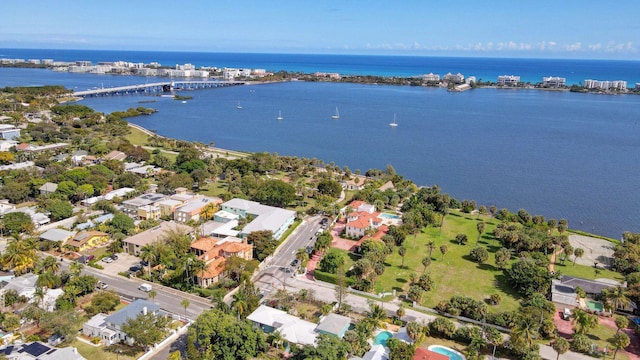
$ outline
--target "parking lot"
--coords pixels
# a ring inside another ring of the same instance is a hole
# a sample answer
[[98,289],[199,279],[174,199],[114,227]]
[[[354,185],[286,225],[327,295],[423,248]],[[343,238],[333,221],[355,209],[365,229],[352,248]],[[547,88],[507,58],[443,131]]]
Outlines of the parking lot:
[[118,259],[110,263],[108,263],[101,261],[97,262],[105,269],[100,271],[108,275],[115,276],[119,276],[118,273],[123,272],[127,272],[131,266],[140,264],[140,259],[134,256],[124,253],[118,254]]

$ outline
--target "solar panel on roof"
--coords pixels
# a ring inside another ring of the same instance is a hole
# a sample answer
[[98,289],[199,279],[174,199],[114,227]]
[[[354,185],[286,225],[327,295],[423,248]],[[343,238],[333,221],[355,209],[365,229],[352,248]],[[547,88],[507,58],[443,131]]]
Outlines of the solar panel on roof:
[[23,348],[27,353],[35,357],[39,357],[41,355],[47,352],[50,348],[40,343],[36,342],[26,345],[24,345]]

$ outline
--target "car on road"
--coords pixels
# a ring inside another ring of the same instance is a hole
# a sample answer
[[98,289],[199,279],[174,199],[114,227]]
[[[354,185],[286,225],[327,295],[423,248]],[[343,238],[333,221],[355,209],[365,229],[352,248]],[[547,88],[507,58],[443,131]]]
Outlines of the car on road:
[[101,281],[98,281],[96,285],[96,288],[105,290],[104,289],[108,288],[108,284],[105,283]]
[[306,252],[310,255],[313,251],[313,246],[307,246],[306,248]]
[[299,261],[298,259],[294,259],[291,263],[290,266],[292,267],[296,267],[298,265]]
[[143,291],[146,292],[150,292],[152,290],[152,286],[149,284],[143,283],[145,284],[141,284],[138,289]]
[[102,258],[102,261],[106,263],[110,263],[114,261],[113,260],[111,257],[106,257]]

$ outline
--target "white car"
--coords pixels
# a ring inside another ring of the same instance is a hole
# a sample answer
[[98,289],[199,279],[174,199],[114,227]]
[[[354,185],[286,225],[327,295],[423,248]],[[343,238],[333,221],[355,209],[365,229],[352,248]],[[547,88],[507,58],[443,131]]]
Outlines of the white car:
[[106,263],[110,263],[114,261],[113,260],[111,257],[106,257],[101,260]]
[[98,281],[97,285],[96,283],[96,288],[103,289],[103,290],[107,288],[108,286],[109,285],[101,281]]

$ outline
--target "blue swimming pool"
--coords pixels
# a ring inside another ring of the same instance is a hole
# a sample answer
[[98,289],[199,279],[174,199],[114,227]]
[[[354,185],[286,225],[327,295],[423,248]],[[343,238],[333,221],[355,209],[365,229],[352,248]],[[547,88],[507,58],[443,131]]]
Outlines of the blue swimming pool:
[[444,355],[449,357],[450,360],[465,360],[465,357],[460,353],[459,352],[444,346],[438,345],[432,345],[428,347],[428,350]]
[[387,331],[382,331],[376,335],[373,342],[374,345],[381,345],[386,346],[386,341],[394,335],[391,332]]
[[381,218],[388,219],[392,219],[396,220],[401,219],[401,217],[397,215],[386,213],[382,213],[378,216]]

